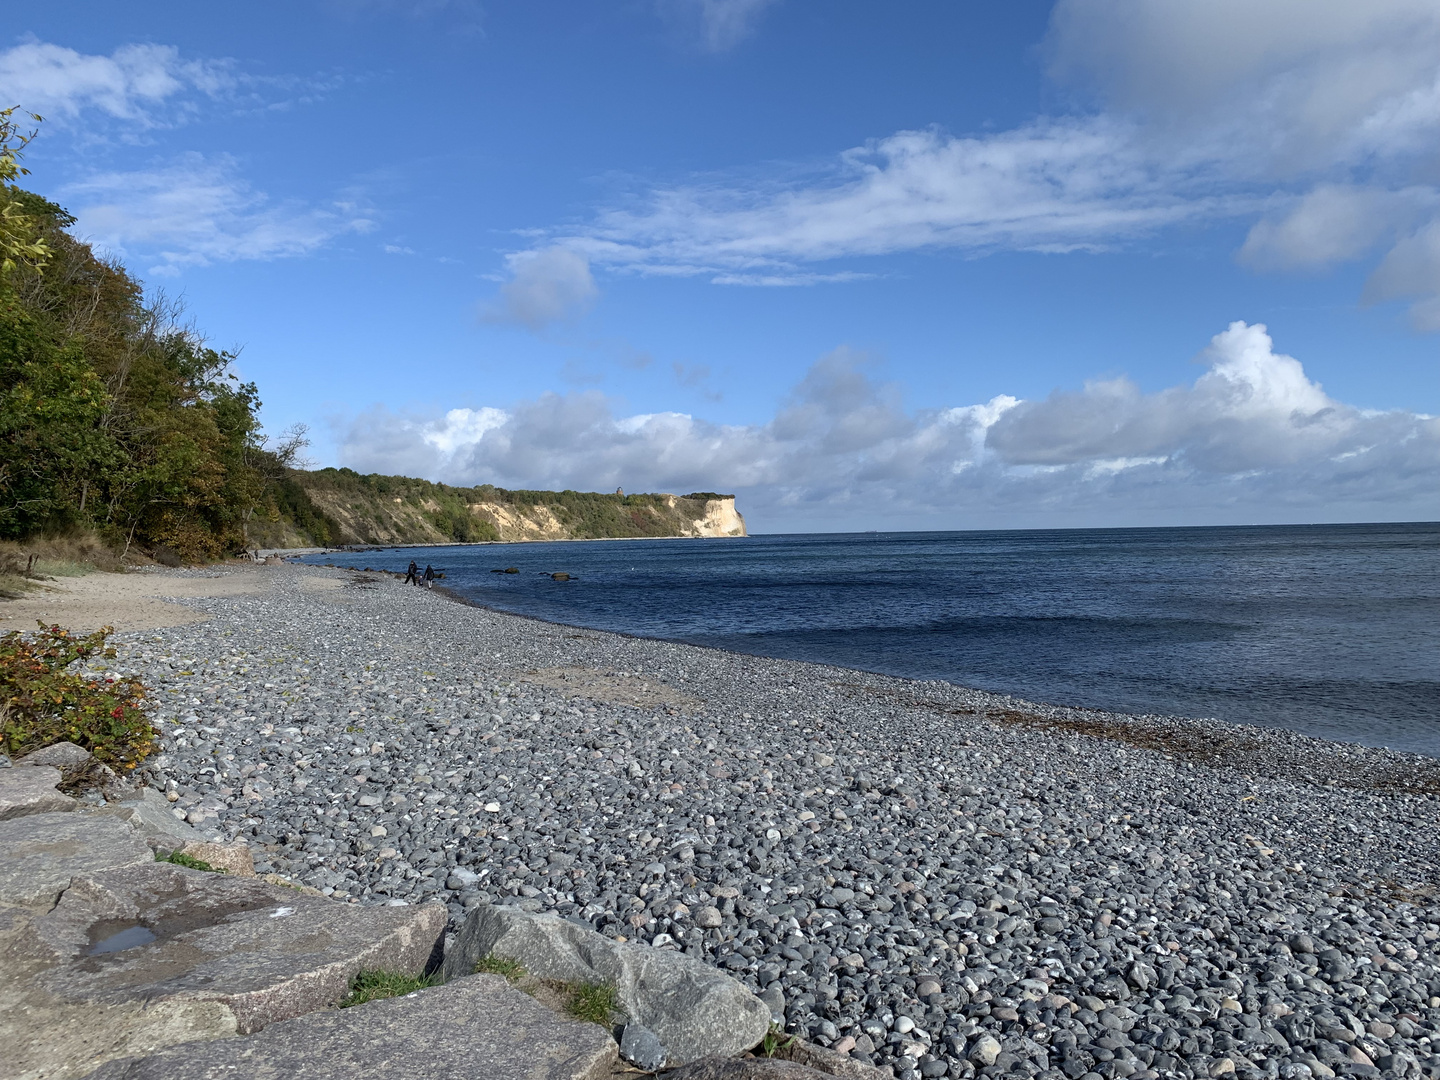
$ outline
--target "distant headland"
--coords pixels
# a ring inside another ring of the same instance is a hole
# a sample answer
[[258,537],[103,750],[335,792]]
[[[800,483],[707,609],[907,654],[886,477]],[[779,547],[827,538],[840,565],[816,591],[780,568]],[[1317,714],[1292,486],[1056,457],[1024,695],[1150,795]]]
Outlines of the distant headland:
[[620,538],[739,537],[747,535],[745,522],[735,505],[735,496],[710,492],[686,494],[513,490],[488,485],[459,487],[408,477],[358,473],[347,468],[289,471],[275,493],[275,508],[268,521],[251,522],[249,542],[260,549],[360,544],[407,545],[439,543]]

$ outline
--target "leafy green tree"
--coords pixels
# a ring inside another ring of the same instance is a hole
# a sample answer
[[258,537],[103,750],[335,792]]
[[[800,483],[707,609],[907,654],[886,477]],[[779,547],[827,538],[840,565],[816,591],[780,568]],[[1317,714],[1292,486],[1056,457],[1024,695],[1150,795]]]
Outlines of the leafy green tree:
[[73,529],[95,529],[119,547],[167,545],[186,558],[209,558],[244,549],[255,516],[277,516],[279,493],[305,442],[303,430],[288,432],[273,443],[260,431],[258,388],[233,374],[234,354],[211,348],[163,294],[151,294],[115,260],[103,258],[68,232],[75,219],[61,207],[11,182],[26,172],[17,163],[33,134],[20,133],[12,110],[0,113],[0,374],[0,536],[12,538]]
[[[36,133],[23,134],[15,121],[16,107],[0,110],[0,274],[9,274],[21,259],[36,265],[42,265],[48,252],[44,241],[38,234],[37,224],[26,211],[23,203],[14,196],[15,179],[29,172],[19,164],[24,149]],[[42,120],[39,116],[27,113],[36,122]]]

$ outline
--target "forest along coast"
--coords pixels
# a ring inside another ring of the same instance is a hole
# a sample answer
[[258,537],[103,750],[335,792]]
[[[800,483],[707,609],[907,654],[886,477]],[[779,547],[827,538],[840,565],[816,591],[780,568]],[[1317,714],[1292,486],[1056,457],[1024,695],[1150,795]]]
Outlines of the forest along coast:
[[1066,1077],[1440,1075],[1440,921],[1437,814],[1440,762],[1232,725],[1054,709],[967,690],[568,628],[469,607],[381,576],[289,565],[262,569],[265,586],[246,594],[183,599],[209,621],[116,635],[120,667],[155,686],[166,736],[147,776],[191,816],[253,844],[256,863],[360,904],[445,900],[454,919],[481,901],[559,913],[608,934],[699,955],[755,987],[788,1029],[911,1077],[1032,1074]]

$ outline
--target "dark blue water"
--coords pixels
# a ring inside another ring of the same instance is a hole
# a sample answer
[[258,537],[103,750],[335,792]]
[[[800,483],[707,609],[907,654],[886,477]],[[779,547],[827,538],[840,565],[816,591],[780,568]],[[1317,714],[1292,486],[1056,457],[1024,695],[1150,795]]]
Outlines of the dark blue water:
[[[410,549],[365,553],[359,564],[402,571],[411,557],[447,570],[446,585],[476,603],[563,623],[990,689],[1040,701],[1136,712],[1209,716],[1440,756],[1440,524],[758,536],[741,540],[574,542]],[[577,580],[553,582],[551,571],[569,571]],[[488,572],[509,565],[521,568],[516,576]]]

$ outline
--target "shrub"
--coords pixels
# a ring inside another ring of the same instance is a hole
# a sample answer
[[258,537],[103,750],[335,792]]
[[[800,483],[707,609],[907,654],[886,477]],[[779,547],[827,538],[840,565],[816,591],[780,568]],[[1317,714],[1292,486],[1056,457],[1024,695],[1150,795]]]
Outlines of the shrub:
[[15,630],[0,637],[0,750],[16,757],[68,740],[88,750],[96,759],[121,772],[132,770],[153,751],[157,734],[140,708],[147,691],[138,679],[90,676],[69,669],[78,661],[116,656],[114,648],[106,645],[111,626],[79,638],[59,626],[40,626],[39,632],[28,637]]

